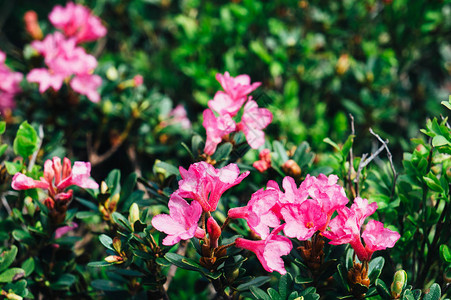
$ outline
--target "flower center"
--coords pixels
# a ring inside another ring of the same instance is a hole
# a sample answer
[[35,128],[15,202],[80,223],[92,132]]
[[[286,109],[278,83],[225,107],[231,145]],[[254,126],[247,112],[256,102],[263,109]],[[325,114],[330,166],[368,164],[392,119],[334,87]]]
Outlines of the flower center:
[[311,222],[307,222],[305,225],[305,227],[309,229],[313,227],[314,227],[314,226],[313,222],[309,221]]

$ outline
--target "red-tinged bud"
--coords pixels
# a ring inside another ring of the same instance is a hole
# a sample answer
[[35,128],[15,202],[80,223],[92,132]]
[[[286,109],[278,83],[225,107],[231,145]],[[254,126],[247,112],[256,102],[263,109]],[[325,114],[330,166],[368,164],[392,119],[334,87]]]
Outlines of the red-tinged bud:
[[26,30],[34,40],[40,40],[43,38],[43,34],[38,22],[38,17],[36,12],[32,10],[28,11],[24,14],[24,18],[25,26]]
[[298,178],[301,174],[301,169],[297,163],[293,160],[290,159],[283,164],[282,168],[284,172],[288,175],[292,176],[294,178]]
[[121,253],[122,249],[122,246],[120,238],[116,237],[113,240],[113,247],[116,251],[117,253]]
[[142,85],[144,81],[143,80],[143,76],[138,74],[139,75],[135,75],[133,79],[133,83],[135,87],[138,87]]
[[71,165],[71,161],[67,158],[65,157],[63,161],[62,174],[62,178],[64,179],[70,176],[72,171]]
[[55,205],[55,203],[53,199],[49,197],[45,199],[43,203],[44,203],[45,206],[51,210],[53,210]]
[[120,256],[115,255],[111,255],[107,257],[104,260],[109,263],[114,263],[119,264],[124,262],[124,259]]
[[59,202],[66,203],[70,202],[72,200],[73,196],[73,190],[68,190],[67,192],[57,193],[59,194],[55,195],[55,200]]
[[207,229],[210,239],[210,247],[213,248],[217,248],[218,246],[218,242],[219,238],[221,235],[221,229],[213,217],[210,217],[207,222]]

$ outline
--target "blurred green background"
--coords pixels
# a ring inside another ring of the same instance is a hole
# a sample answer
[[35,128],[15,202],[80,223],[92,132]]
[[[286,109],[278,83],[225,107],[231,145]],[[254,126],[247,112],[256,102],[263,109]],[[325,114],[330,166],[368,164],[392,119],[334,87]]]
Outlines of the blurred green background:
[[[325,151],[329,146],[322,141],[327,136],[342,142],[350,131],[349,112],[355,117],[357,138],[367,140],[369,127],[389,139],[395,156],[399,158],[428,116],[440,115],[440,101],[446,100],[451,89],[451,0],[410,0],[277,1],[236,0],[232,1],[170,0],[95,0],[77,2],[88,6],[103,20],[108,29],[107,41],[87,46],[99,56],[101,73],[105,65],[125,66],[130,74],[142,74],[151,89],[169,97],[175,103],[185,103],[192,121],[200,118],[200,112],[207,107],[207,102],[220,87],[214,77],[217,72],[229,71],[233,76],[245,73],[250,75],[253,81],[264,82],[256,95],[275,115],[274,121],[267,131],[278,139],[296,144],[306,139],[315,151]],[[43,32],[53,31],[46,17],[54,5],[65,1],[3,1],[0,7],[1,45],[13,59],[20,61],[24,44],[31,42],[24,29],[23,14],[30,9],[37,11]],[[372,146],[357,142],[358,150],[367,151]],[[17,70],[26,68],[17,63]]]

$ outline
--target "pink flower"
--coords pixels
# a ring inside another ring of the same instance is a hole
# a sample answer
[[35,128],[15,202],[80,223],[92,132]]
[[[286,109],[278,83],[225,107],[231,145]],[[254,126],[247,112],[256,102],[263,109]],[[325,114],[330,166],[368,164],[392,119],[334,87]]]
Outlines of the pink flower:
[[83,42],[94,41],[101,37],[105,36],[107,32],[106,28],[101,24],[101,20],[97,17],[91,14],[91,11],[87,8],[81,5],[70,2],[64,7],[59,5],[55,6],[49,16],[50,22],[57,28],[63,30],[64,34],[69,37],[75,37],[77,42],[78,43]]
[[164,128],[165,127],[173,125],[180,125],[183,129],[187,130],[191,128],[191,123],[187,116],[187,112],[183,105],[180,104],[170,111],[168,115],[166,120],[162,121],[159,125]]
[[43,55],[48,69],[40,68],[31,70],[27,77],[28,82],[35,82],[39,84],[39,91],[42,93],[51,87],[56,91],[60,89],[64,81],[71,79],[70,86],[77,92],[88,97],[92,102],[97,102],[101,99],[97,91],[102,81],[100,76],[92,74],[97,65],[97,61],[94,56],[87,54],[83,48],[77,47],[75,39],[66,39],[59,31],[53,34],[49,34],[43,41],[35,41],[31,44],[33,48]]
[[36,12],[32,10],[28,10],[24,15],[25,28],[28,33],[33,39],[38,40],[42,39],[43,35],[43,34],[38,22],[38,16]]
[[72,185],[76,185],[80,187],[94,189],[98,188],[98,184],[93,180],[89,178],[90,176],[91,166],[89,162],[75,162],[73,168],[71,168],[71,164],[69,159],[65,158],[62,166],[60,157],[54,157],[53,160],[47,160],[44,165],[44,176],[39,179],[41,180],[35,180],[21,173],[16,173],[13,178],[12,183],[13,190],[25,190],[33,188],[38,188],[47,189],[49,193],[49,196],[55,200],[59,199],[63,199],[67,200],[66,194],[63,190]]
[[142,85],[144,81],[143,76],[138,74],[139,75],[135,75],[133,78],[133,82],[135,87],[141,86]]
[[55,234],[54,238],[57,239],[61,238],[61,237],[69,232],[78,228],[78,224],[74,222],[70,223],[72,224],[66,226],[60,227],[55,230]]
[[362,237],[365,243],[365,248],[371,257],[372,253],[378,250],[384,250],[387,248],[392,248],[399,239],[401,235],[397,232],[396,232],[384,227],[383,223],[374,220],[370,220],[367,224],[365,229],[363,233],[362,232]]
[[206,130],[207,138],[204,150],[205,154],[212,155],[216,150],[217,145],[222,141],[222,137],[230,133],[235,131],[236,127],[235,123],[232,119],[230,115],[226,115],[217,117],[214,114],[210,109],[206,109],[203,113],[203,125]]
[[12,188],[16,190],[25,190],[35,188],[40,188],[45,189],[49,188],[49,184],[47,182],[43,181],[35,180],[21,173],[17,173],[13,176],[12,183]]
[[84,74],[76,76],[71,80],[70,84],[74,91],[78,92],[80,94],[87,96],[88,99],[93,102],[96,103],[100,101],[100,96],[97,90],[100,86],[102,82],[101,76],[96,75]]
[[259,240],[255,241],[249,240],[242,238],[237,238],[235,241],[235,247],[242,248],[254,252],[265,270],[269,272],[278,271],[281,275],[286,274],[284,263],[281,257],[283,255],[288,255],[292,248],[292,243],[287,237],[276,235],[283,229],[284,225],[282,225],[274,230],[271,234],[267,236],[265,240]]
[[36,69],[32,69],[25,79],[30,82],[34,82],[39,84],[39,92],[44,93],[47,89],[51,87],[56,91],[60,89],[63,83],[65,77],[61,74],[55,74],[44,68],[38,68]]
[[213,217],[210,217],[207,221],[207,230],[209,235],[210,243],[210,247],[212,248],[216,248],[218,247],[218,243],[219,237],[220,237],[222,232],[221,228]]
[[257,103],[250,98],[248,102],[245,104],[244,109],[243,115],[241,121],[237,126],[239,130],[243,131],[247,141],[251,148],[256,149],[263,145],[265,141],[264,138],[264,133],[262,129],[266,128],[272,120],[273,116],[271,112],[267,109],[263,108],[258,108]]
[[202,207],[204,211],[212,211],[216,210],[217,205],[221,196],[227,189],[240,183],[245,177],[249,175],[249,170],[240,175],[240,170],[236,164],[230,164],[220,169],[216,169],[208,163],[202,161],[191,165],[187,171],[182,167],[179,168],[182,178],[179,182],[179,188],[176,192],[183,198],[189,198],[198,201]]
[[[386,249],[388,247],[393,247],[396,242],[400,237],[399,233],[384,228],[382,223],[374,220],[369,221],[364,232],[360,235],[361,230],[364,222],[367,217],[374,213],[377,208],[377,203],[371,203],[370,205],[366,199],[356,198],[351,208],[343,207],[338,210],[338,214],[329,224],[329,230],[323,232],[323,235],[330,240],[330,244],[335,245],[350,243],[358,257],[362,261],[369,261],[374,251]],[[362,246],[361,235],[364,240],[366,246]]]
[[306,240],[311,238],[315,232],[323,228],[327,221],[327,216],[322,210],[320,205],[314,200],[308,199],[299,204],[287,204],[281,208],[281,213],[286,223],[284,230],[285,235],[291,238],[296,238],[301,241]]
[[6,54],[0,51],[0,107],[0,111],[4,111],[5,109],[9,109],[13,108],[15,104],[13,98],[17,93],[21,92],[20,83],[24,77],[21,73],[12,71],[6,66],[5,62],[6,58]]
[[187,240],[192,238],[195,236],[199,238],[205,237],[205,232],[197,226],[202,212],[202,208],[197,201],[193,201],[189,204],[177,194],[173,192],[168,204],[170,214],[161,214],[154,217],[151,222],[153,227],[162,232],[166,233],[168,236],[163,241],[163,245],[171,246],[177,243],[181,240]]
[[338,178],[336,175],[329,175],[328,177],[321,173],[318,177],[307,175],[306,179],[300,184],[299,190],[303,193],[307,193],[311,198],[316,200],[326,214],[329,221],[334,211],[340,208],[345,206],[349,201],[344,190],[341,186],[337,184]]
[[280,221],[279,217],[280,213],[280,208],[278,200],[279,196],[276,190],[270,188],[265,190],[261,189],[251,195],[251,199],[245,207],[241,207],[233,208],[228,211],[228,217],[233,219],[238,218],[246,219],[249,226],[254,232],[264,239],[270,234],[270,227],[274,228],[280,226]]
[[259,156],[259,160],[258,160],[253,163],[253,167],[257,169],[258,171],[262,173],[271,167],[271,154],[269,149],[264,149],[260,152]]
[[220,115],[224,115],[228,114],[232,117],[236,115],[241,108],[244,103],[247,99],[247,97],[243,97],[236,99],[233,98],[228,94],[219,90],[215,95],[213,99],[208,102],[208,106],[213,110],[220,114]]
[[216,78],[223,88],[226,93],[235,101],[243,101],[239,98],[246,98],[248,94],[255,90],[255,89],[261,85],[260,81],[252,84],[250,82],[250,77],[244,74],[236,76],[235,78],[230,76],[229,72],[225,72],[223,76],[221,73],[216,74]]

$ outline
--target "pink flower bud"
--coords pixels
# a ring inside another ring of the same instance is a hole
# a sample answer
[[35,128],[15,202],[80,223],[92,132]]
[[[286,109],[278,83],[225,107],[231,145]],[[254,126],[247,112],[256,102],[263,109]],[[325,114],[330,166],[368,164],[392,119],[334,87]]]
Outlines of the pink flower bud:
[[209,235],[210,241],[210,247],[213,248],[217,248],[218,246],[218,242],[219,238],[221,235],[221,229],[219,225],[217,224],[216,220],[212,217],[210,217],[207,221],[207,230]]

